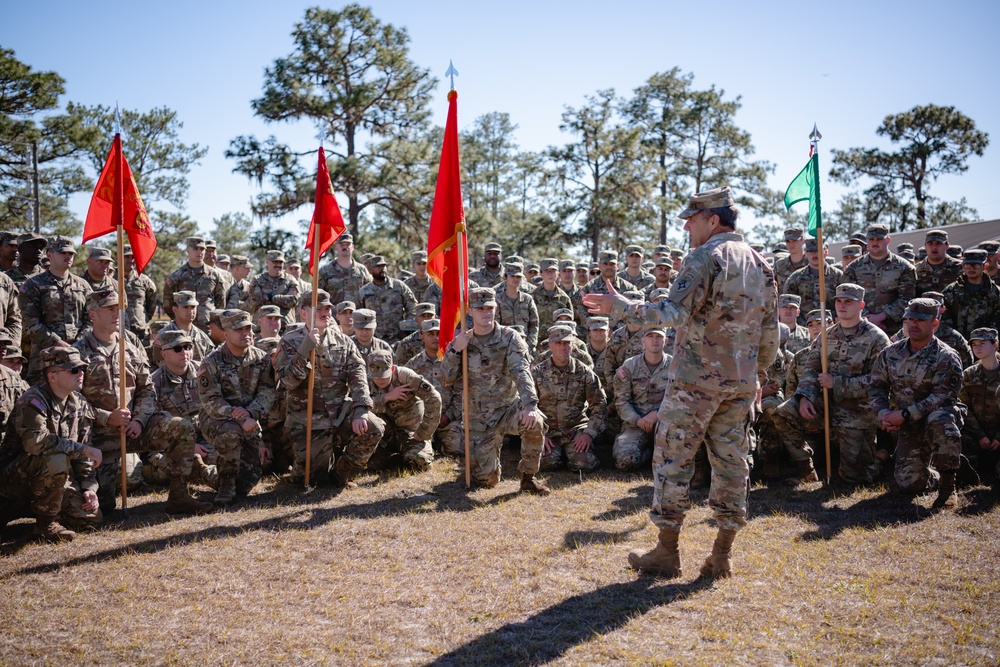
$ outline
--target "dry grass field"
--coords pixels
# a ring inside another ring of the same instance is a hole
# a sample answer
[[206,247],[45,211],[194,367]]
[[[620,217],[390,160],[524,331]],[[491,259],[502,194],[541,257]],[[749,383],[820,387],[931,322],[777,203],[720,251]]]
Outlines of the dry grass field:
[[[454,461],[437,461],[430,473],[362,477],[360,488],[339,494],[322,488],[305,494],[276,479],[266,480],[249,499],[229,512],[172,520],[162,513],[165,492],[135,496],[126,520],[67,544],[45,545],[29,541],[30,521],[10,525],[0,545],[0,663],[15,665],[349,665],[382,664],[491,665],[539,664],[590,665],[998,665],[1000,646],[1000,516],[996,495],[986,486],[968,490],[958,511],[933,514],[928,496],[911,503],[877,490],[753,488],[750,523],[737,539],[733,579],[711,583],[697,581],[697,571],[714,535],[704,493],[698,495],[680,541],[685,576],[672,582],[637,576],[625,566],[628,549],[651,547],[656,536],[646,514],[651,494],[647,478],[605,472],[585,477],[563,473],[548,476],[555,490],[549,498],[519,495],[513,479],[494,489],[466,492]],[[505,451],[505,470],[514,471],[515,458]]]

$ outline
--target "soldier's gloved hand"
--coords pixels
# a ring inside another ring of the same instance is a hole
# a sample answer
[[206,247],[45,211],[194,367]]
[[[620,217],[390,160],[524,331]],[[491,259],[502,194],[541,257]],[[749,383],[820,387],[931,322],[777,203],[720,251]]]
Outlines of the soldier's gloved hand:
[[84,501],[81,506],[81,509],[88,512],[92,512],[98,509],[99,505],[97,494],[94,491],[88,490],[83,492]]
[[256,419],[251,418],[247,418],[242,421],[240,425],[245,433],[253,433],[260,428],[259,424]]
[[799,407],[799,413],[802,418],[806,420],[810,420],[816,417],[817,413],[813,404],[809,399],[800,396]]
[[103,453],[97,448],[87,445],[83,445],[83,449],[82,454],[93,462],[93,466],[96,467],[100,466],[103,460]]
[[107,425],[115,427],[122,427],[128,424],[131,420],[131,412],[126,408],[120,408],[111,412],[108,418]]
[[138,421],[132,420],[124,427],[124,431],[127,437],[132,438],[138,438],[141,434],[143,428],[142,424]]
[[592,442],[592,437],[588,434],[581,432],[576,435],[573,442],[574,449],[578,453],[582,453],[589,450]]

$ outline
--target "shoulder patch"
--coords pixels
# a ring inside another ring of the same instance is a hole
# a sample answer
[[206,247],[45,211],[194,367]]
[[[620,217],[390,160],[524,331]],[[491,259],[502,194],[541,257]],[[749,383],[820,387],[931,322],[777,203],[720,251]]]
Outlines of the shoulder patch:
[[47,413],[46,407],[43,402],[38,399],[31,399],[28,403],[32,406],[42,415],[46,415]]
[[624,367],[624,365],[617,370],[616,374],[623,379],[627,377],[627,373]]

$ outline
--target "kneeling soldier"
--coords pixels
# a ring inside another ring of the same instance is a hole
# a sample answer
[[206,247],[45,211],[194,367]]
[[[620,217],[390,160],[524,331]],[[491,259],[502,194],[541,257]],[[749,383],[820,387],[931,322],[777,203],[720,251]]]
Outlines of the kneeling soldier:
[[441,396],[428,379],[409,368],[394,366],[392,355],[384,351],[374,351],[368,357],[368,372],[374,412],[386,422],[382,445],[376,455],[384,466],[388,463],[388,459],[396,455],[402,455],[403,464],[419,471],[427,470],[433,460],[431,439],[441,419]]

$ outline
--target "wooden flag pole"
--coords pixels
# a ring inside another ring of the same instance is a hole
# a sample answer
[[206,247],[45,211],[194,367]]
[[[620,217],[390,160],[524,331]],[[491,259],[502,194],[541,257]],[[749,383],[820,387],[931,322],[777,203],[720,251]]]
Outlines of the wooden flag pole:
[[[113,220],[117,231],[117,260],[119,315],[119,338],[118,342],[119,360],[119,409],[127,409],[126,367],[127,361],[125,329],[126,309],[127,305],[124,287],[125,278],[123,270],[124,259],[123,200],[123,162],[122,149],[119,134],[115,168],[114,199],[118,204],[117,219]],[[127,443],[126,426],[121,426],[120,431],[120,463],[122,510],[127,513]]]
[[[315,347],[310,351],[309,364],[310,368],[308,382],[305,457],[304,488],[309,491],[311,484],[311,445],[315,381],[316,349]],[[311,312],[309,326],[309,334],[315,328],[316,316],[316,310],[318,302],[318,276],[321,257],[319,251],[320,246],[319,235],[319,225],[314,222],[313,226],[312,253],[314,260],[312,267],[312,275]]]
[[[826,264],[824,254],[824,245],[822,231],[822,226],[817,226],[816,233],[820,261],[819,274],[819,289],[821,324],[821,369],[824,374],[828,373],[827,342],[827,329],[825,272]],[[830,425],[829,390],[823,386],[824,429],[825,439],[826,473],[825,484],[829,485],[832,478],[831,441]]]
[[[467,282],[461,277],[467,269],[468,261],[466,254],[466,227],[463,221],[456,226],[456,237],[459,253],[459,266],[460,276],[459,280],[460,296],[460,329],[463,334],[467,333],[468,287]],[[468,357],[468,347],[462,350],[463,404],[463,416],[465,467],[465,479],[467,487],[471,487],[471,452],[469,406]]]

